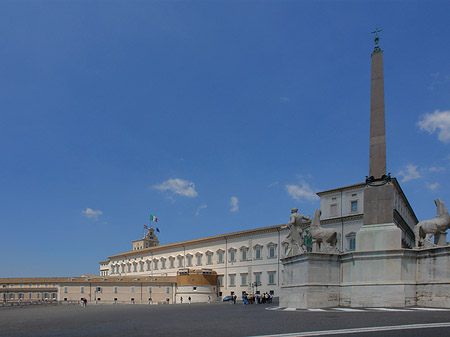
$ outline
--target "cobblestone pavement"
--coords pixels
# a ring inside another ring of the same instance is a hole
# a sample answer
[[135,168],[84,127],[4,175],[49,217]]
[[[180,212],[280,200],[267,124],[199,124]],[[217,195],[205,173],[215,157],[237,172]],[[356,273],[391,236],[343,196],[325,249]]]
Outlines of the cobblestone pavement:
[[[322,331],[329,331],[328,335],[342,335],[355,334],[359,336],[450,336],[450,312],[446,310],[430,310],[426,308],[409,308],[402,310],[391,311],[385,308],[371,308],[352,310],[341,308],[332,308],[322,311],[298,310],[278,307],[277,303],[264,305],[248,305],[223,303],[199,304],[153,305],[89,305],[85,308],[75,305],[71,305],[0,308],[0,337],[19,336],[135,336],[253,336],[280,334],[290,334],[285,336],[301,336],[324,335]],[[386,325],[398,328],[386,329]],[[321,330],[320,334],[313,333]]]

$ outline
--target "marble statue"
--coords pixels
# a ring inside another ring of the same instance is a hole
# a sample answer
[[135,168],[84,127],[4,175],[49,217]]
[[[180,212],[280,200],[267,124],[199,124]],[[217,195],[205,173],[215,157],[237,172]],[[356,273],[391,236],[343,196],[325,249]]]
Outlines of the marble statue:
[[[414,229],[415,239],[415,247],[417,248],[421,247],[425,248],[429,247],[446,245],[445,239],[446,237],[446,231],[450,226],[450,216],[448,211],[441,199],[434,200],[437,208],[437,216],[433,219],[421,221],[415,225]],[[430,240],[433,235],[435,236],[435,243],[433,244]]]
[[300,254],[303,254],[306,250],[302,234],[303,234],[303,229],[305,226],[305,221],[310,219],[310,215],[304,216],[299,214],[297,208],[293,208],[291,211],[290,221],[285,225],[280,228],[289,228],[289,233],[284,242],[282,243],[288,245],[288,248],[286,252],[286,256],[288,257]]
[[316,209],[310,227],[309,231],[312,238],[313,248],[313,252],[338,252],[338,242],[339,236],[336,230],[332,229],[328,229],[322,228],[320,224],[320,220],[321,210]]

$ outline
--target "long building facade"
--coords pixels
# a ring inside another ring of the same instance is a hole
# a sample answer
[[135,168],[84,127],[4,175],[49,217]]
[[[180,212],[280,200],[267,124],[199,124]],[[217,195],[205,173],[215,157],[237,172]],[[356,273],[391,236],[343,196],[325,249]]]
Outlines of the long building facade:
[[[240,296],[244,292],[252,294],[269,293],[277,298],[283,278],[283,267],[279,259],[285,256],[287,249],[286,238],[289,232],[283,224],[186,241],[169,244],[160,245],[153,229],[149,228],[147,235],[142,239],[133,241],[132,250],[111,256],[107,260],[100,262],[100,275],[104,277],[133,276],[138,277],[175,276],[181,270],[193,268],[217,273],[217,298],[232,295]],[[325,228],[334,228],[340,238],[337,248],[343,253],[355,250],[356,244],[356,232],[362,227],[364,211],[363,206],[365,183],[362,183],[316,193],[320,197],[321,217],[321,225]],[[391,182],[394,186],[394,222],[402,231],[402,244],[404,248],[412,248],[414,244],[413,228],[418,221],[397,180],[393,178]],[[305,222],[305,228],[308,229],[309,222]]]

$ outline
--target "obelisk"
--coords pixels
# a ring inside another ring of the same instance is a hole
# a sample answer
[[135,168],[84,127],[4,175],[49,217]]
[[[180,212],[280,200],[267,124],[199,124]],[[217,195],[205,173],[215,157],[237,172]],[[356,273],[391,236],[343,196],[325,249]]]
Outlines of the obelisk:
[[[386,148],[385,125],[385,113],[384,90],[383,61],[383,52],[378,45],[378,35],[375,39],[376,45],[372,54],[371,55],[371,95],[370,118],[370,146],[369,169],[369,177],[374,177],[375,179],[379,179],[386,174]],[[380,30],[375,30],[377,34]]]
[[394,223],[394,187],[391,181],[390,176],[386,174],[386,152],[385,119],[384,84],[383,67],[383,52],[378,45],[379,39],[378,34],[381,30],[376,29],[373,33],[376,33],[375,42],[375,48],[371,55],[371,93],[370,116],[370,139],[369,162],[369,175],[366,179],[366,185],[364,191],[364,224],[361,229],[357,234],[356,243],[356,250],[362,251],[373,250],[378,250],[397,249],[401,248],[401,231]]

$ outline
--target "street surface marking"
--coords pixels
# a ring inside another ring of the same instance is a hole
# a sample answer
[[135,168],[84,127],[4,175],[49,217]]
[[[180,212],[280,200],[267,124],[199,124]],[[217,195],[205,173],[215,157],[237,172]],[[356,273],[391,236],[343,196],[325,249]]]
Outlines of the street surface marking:
[[292,333],[282,334],[265,335],[253,336],[254,337],[295,337],[318,336],[330,335],[347,334],[357,333],[376,332],[383,331],[406,330],[418,329],[433,328],[443,328],[450,327],[450,322],[445,322],[443,323],[412,324],[407,325],[387,326],[374,327],[358,328],[346,329],[332,330],[312,331]]
[[296,311],[296,308],[285,308],[284,311]]
[[319,312],[326,312],[326,310],[324,309],[307,309],[308,311]]
[[450,309],[438,308],[429,308],[417,307],[413,307],[415,308],[410,308],[414,310],[433,311],[450,311]]
[[362,309],[346,308],[332,308],[332,310],[344,311],[349,312],[364,312],[367,311]]
[[413,310],[409,309],[404,309],[388,308],[367,308],[370,310],[388,311],[393,312],[410,312]]

